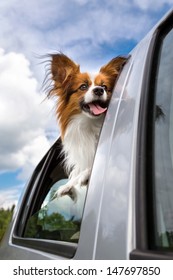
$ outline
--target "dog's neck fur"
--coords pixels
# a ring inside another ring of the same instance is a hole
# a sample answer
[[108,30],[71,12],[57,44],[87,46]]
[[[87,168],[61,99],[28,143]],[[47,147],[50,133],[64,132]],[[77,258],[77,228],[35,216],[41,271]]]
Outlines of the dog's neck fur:
[[103,122],[103,115],[98,119],[87,118],[84,114],[80,114],[73,117],[68,126],[65,133],[63,141],[63,151],[65,155],[65,167],[70,177],[77,176],[81,172],[89,168],[91,168],[93,161],[100,132],[101,127]]

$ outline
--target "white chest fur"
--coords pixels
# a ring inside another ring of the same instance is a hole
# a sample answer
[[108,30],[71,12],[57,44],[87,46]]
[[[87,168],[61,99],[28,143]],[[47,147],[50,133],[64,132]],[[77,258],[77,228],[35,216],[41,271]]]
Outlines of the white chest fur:
[[63,145],[63,149],[65,156],[65,166],[67,170],[71,177],[77,176],[78,174],[86,169],[91,169],[93,161],[100,131],[103,120],[102,117],[94,119],[86,117],[83,113],[75,116],[69,123],[64,136]]

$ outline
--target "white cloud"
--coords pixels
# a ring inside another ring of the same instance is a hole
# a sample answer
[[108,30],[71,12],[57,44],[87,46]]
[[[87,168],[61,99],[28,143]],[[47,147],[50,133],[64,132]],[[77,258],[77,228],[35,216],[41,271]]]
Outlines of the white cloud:
[[17,203],[21,194],[22,190],[23,192],[24,185],[16,185],[18,186],[14,186],[11,188],[5,189],[0,192],[1,193],[0,198],[0,208],[5,208],[3,209],[11,208],[13,204],[14,205],[17,205]]
[[31,141],[24,146],[19,152],[17,156],[18,160],[20,159],[23,163],[21,171],[18,176],[18,179],[22,180],[26,180],[27,177],[28,179],[28,174],[31,174],[33,170],[33,169],[41,158],[46,152],[50,146],[50,144],[44,134],[43,134],[36,137]]
[[56,130],[55,123],[50,112],[51,112],[52,105],[49,100],[44,101],[45,96],[41,95],[37,90],[38,84],[31,71],[29,62],[23,54],[11,52],[6,54],[2,49],[0,52],[0,124],[1,137],[0,142],[0,172],[14,170],[21,168],[21,178],[27,178],[27,170],[31,171],[48,149],[50,147],[50,143],[47,137],[47,130]]
[[141,9],[146,11],[147,10],[152,10],[156,11],[165,5],[169,5],[173,4],[173,0],[153,0],[151,5],[151,1],[149,0],[134,0],[134,4]]
[[1,46],[8,51],[12,49],[17,52],[19,51],[25,53],[26,57],[32,62],[32,66],[36,70],[35,73],[38,78],[40,70],[36,69],[36,61],[33,54],[42,54],[57,50],[61,50],[73,57],[85,62],[89,55],[93,60],[92,52],[96,54],[100,46],[105,43],[112,45],[117,43],[123,39],[131,39],[135,42],[141,39],[157,20],[160,15],[160,12],[165,5],[170,6],[173,4],[173,0],[154,0],[151,5],[151,0],[125,0],[109,1],[103,0],[101,4],[99,0],[94,1],[84,0],[73,0],[69,1],[59,0],[47,0],[29,1],[9,0],[0,4],[1,14],[1,23],[0,38]]

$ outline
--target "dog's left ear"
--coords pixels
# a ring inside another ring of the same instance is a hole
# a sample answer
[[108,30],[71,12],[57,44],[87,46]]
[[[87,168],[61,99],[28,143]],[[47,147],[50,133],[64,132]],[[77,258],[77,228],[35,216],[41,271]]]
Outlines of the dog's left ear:
[[56,83],[61,85],[73,74],[79,71],[79,66],[68,57],[62,53],[59,53],[51,55],[52,60],[51,63],[51,70],[52,78]]
[[117,76],[128,59],[127,57],[118,56],[118,57],[113,58],[112,60],[105,65],[101,67],[100,72],[105,74],[117,77]]

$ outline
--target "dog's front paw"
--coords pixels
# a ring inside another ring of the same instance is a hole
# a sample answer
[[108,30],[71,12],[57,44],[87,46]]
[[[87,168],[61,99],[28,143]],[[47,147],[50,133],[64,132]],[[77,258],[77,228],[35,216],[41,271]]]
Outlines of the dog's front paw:
[[55,193],[56,194],[54,194],[52,199],[58,198],[63,196],[68,195],[72,200],[76,201],[77,197],[77,193],[75,187],[74,187],[71,185],[66,184],[66,185],[61,186]]
[[72,187],[73,186],[66,185],[62,185],[64,186],[60,186],[56,192],[54,193],[53,198],[55,198],[60,197],[65,195],[69,192]]

